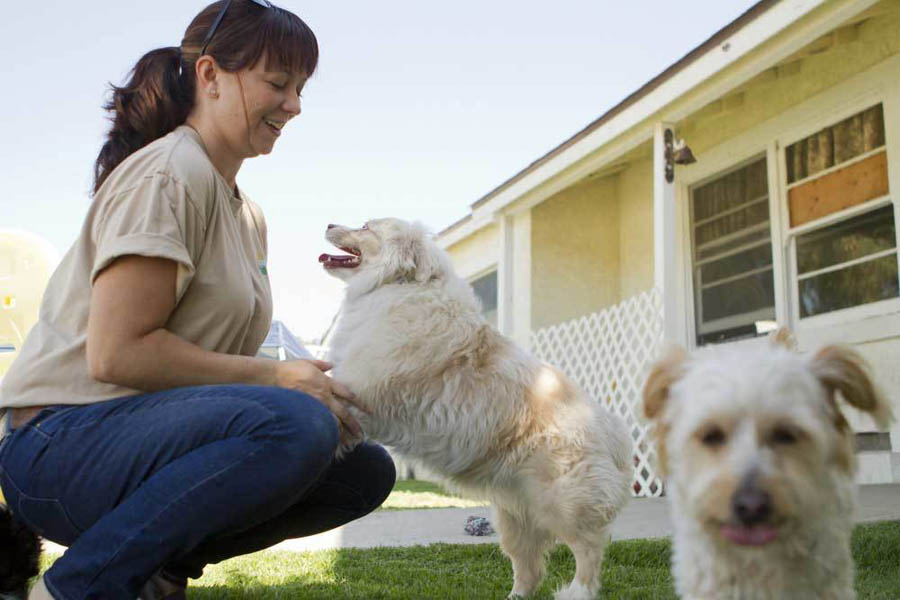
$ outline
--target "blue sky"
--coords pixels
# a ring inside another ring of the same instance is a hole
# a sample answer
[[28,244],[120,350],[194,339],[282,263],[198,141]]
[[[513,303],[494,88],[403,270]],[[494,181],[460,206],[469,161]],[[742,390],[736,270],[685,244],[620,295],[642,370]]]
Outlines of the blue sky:
[[[421,221],[436,232],[467,214],[469,205],[592,121],[753,5],[751,0],[612,1],[558,0],[554,2],[461,0],[451,3],[405,0],[374,2],[329,0],[275,2],[299,14],[317,34],[321,55],[318,71],[304,89],[303,114],[288,126],[271,155],[246,161],[237,183],[264,209],[269,227],[269,269],[277,317],[306,340],[322,334],[340,303],[341,283],[322,273],[316,257],[330,246],[322,239],[328,222],[354,225],[374,217],[392,216]],[[0,196],[0,228],[23,229],[45,237],[62,255],[77,237],[88,205],[92,169],[107,123],[102,108],[108,82],[121,83],[144,51],[178,44],[189,21],[206,4],[185,0],[158,0],[152,3],[52,0],[39,3],[13,2],[4,4],[0,40],[7,60],[0,103],[0,174],[5,188]]]

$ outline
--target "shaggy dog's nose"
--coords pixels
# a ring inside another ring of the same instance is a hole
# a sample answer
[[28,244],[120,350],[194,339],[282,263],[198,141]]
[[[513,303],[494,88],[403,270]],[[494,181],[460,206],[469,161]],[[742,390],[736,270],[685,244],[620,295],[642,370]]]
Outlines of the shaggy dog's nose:
[[337,225],[333,224],[328,224],[327,227],[327,229],[331,229],[337,227]]
[[743,524],[749,526],[764,522],[770,515],[772,511],[771,499],[768,493],[756,488],[745,487],[738,490],[734,495],[732,499],[732,510],[737,519]]

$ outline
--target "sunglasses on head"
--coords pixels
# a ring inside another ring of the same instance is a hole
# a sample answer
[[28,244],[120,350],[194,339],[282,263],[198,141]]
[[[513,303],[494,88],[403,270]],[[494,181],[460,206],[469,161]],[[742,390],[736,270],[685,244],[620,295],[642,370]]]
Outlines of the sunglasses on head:
[[[206,54],[206,50],[214,35],[217,29],[221,23],[232,1],[233,0],[227,0],[215,19],[203,43],[200,55],[202,56]],[[263,8],[273,8],[273,5],[267,0],[250,0]]]

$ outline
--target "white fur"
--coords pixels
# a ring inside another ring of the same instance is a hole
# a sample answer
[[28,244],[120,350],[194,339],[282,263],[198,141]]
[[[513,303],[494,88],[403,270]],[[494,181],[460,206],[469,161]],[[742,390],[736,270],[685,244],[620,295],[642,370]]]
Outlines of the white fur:
[[611,522],[629,498],[632,475],[632,446],[623,422],[584,397],[562,373],[530,356],[483,321],[473,289],[454,273],[448,256],[427,237],[421,227],[393,219],[370,221],[365,229],[330,228],[326,236],[333,244],[362,253],[360,267],[328,269],[349,284],[331,349],[335,378],[351,388],[373,414],[359,415],[367,436],[390,446],[442,476],[454,491],[493,502],[502,549],[512,558],[514,573],[513,595],[528,596],[544,575],[544,551],[558,539],[571,546],[578,568],[572,586],[559,592],[558,598],[593,599],[599,589],[599,569]]
[[[645,414],[654,420],[671,503],[674,530],[672,567],[677,592],[686,599],[796,600],[843,600],[855,598],[850,542],[856,494],[852,432],[838,409],[834,393],[839,390],[846,401],[872,413],[883,426],[890,420],[890,408],[871,383],[858,356],[847,348],[829,347],[808,358],[778,344],[762,344],[755,347],[715,347],[688,356],[677,352],[659,362],[649,377],[644,393]],[[772,514],[763,525],[777,528],[777,538],[763,545],[738,545],[724,536],[722,527],[740,523],[734,504],[738,489],[746,484],[765,491],[772,499]],[[706,436],[712,428],[719,428],[724,438],[720,445],[710,445]],[[788,430],[795,441],[777,435]]]

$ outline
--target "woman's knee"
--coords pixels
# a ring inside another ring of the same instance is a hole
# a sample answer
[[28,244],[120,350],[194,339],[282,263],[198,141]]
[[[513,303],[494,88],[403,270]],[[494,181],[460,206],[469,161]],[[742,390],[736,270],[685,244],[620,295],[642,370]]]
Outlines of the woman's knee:
[[302,462],[307,464],[311,461],[320,462],[323,468],[330,463],[337,449],[340,439],[336,417],[322,402],[302,392],[277,388],[269,408],[273,411],[272,440],[278,444],[281,459],[288,462]]
[[347,458],[354,461],[358,469],[362,469],[365,474],[365,485],[363,485],[363,494],[366,501],[370,506],[369,510],[373,510],[382,504],[393,489],[396,479],[396,469],[393,461],[386,449],[376,443],[365,443],[357,446]]

